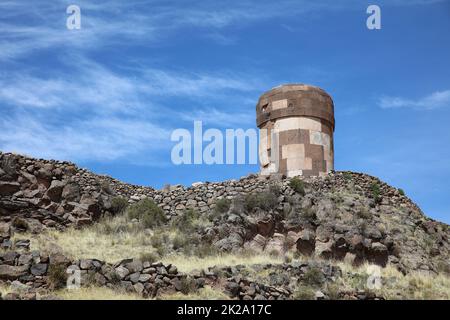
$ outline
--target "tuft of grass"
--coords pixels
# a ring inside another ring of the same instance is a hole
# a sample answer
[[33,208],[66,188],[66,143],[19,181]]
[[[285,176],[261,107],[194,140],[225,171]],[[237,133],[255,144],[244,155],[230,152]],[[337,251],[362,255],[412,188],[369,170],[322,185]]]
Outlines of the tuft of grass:
[[210,286],[206,286],[200,289],[195,292],[187,294],[187,295],[180,292],[175,293],[171,294],[165,294],[161,295],[158,299],[163,300],[230,300],[229,296],[220,290],[216,288]]
[[364,207],[357,211],[357,216],[360,218],[365,219],[369,219],[371,218],[371,214],[370,214],[369,210],[366,210],[368,209]]
[[303,196],[306,194],[305,191],[305,183],[301,179],[297,177],[294,177],[290,180],[289,185],[296,193],[297,193]]
[[143,253],[139,256],[139,260],[143,261],[144,262],[148,262],[153,263],[158,261],[159,260],[159,256],[156,253],[152,252],[146,252],[148,253]]
[[191,293],[195,293],[197,290],[195,279],[189,276],[185,277],[180,280],[181,284],[181,287],[180,292],[186,295]]
[[293,299],[296,300],[315,300],[315,290],[312,288],[308,286],[298,286],[295,290],[293,294]]

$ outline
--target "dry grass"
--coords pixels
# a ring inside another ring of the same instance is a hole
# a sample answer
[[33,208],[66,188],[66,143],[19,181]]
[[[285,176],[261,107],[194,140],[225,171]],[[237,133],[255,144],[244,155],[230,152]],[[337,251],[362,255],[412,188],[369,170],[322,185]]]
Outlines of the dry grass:
[[[416,272],[412,272],[404,275],[391,265],[384,268],[380,268],[381,282],[381,288],[372,290],[378,295],[388,299],[417,299],[450,300],[450,277],[443,274],[435,275]],[[366,264],[356,267],[340,262],[336,264],[343,270],[343,277],[339,278],[337,282],[338,287],[342,290],[358,288],[363,289],[370,272],[371,264]]]
[[106,287],[87,287],[85,288],[76,289],[70,290],[66,289],[55,292],[55,295],[60,298],[66,300],[146,300],[140,296],[136,294],[124,292],[117,289],[113,290]]
[[56,250],[60,250],[70,257],[75,258],[95,258],[113,263],[125,258],[138,257],[143,253],[154,252],[150,242],[151,234],[148,230],[143,229],[128,221],[122,216],[117,217],[104,219],[102,222],[85,228],[79,229],[70,228],[62,232],[55,230],[47,230],[39,235],[23,234],[16,234],[15,237],[20,238],[27,238],[31,239],[31,249],[49,252]]
[[197,292],[186,295],[179,292],[171,294],[164,294],[157,298],[160,300],[229,300],[230,298],[223,292],[219,289],[214,288],[209,286],[205,286],[205,287],[198,290]]
[[[95,258],[111,263],[127,258],[139,258],[142,254],[155,253],[158,248],[152,245],[152,235],[165,235],[172,240],[177,237],[177,233],[174,229],[166,228],[158,228],[153,230],[145,229],[140,225],[129,221],[124,215],[110,218],[105,218],[98,223],[81,229],[69,228],[64,231],[48,230],[38,235],[24,234],[15,234],[17,238],[27,238],[31,240],[31,249],[47,252],[59,251],[74,259]],[[282,258],[272,256],[268,254],[260,254],[240,253],[207,255],[201,259],[197,256],[166,252],[160,259],[162,262],[176,265],[180,271],[185,272],[215,266],[231,266],[241,264],[246,265],[264,263],[283,263]],[[165,243],[159,246],[165,247]]]
[[162,260],[166,263],[170,263],[176,265],[179,270],[183,272],[189,272],[196,269],[203,269],[214,266],[227,266],[244,265],[265,264],[269,263],[274,264],[282,263],[283,262],[281,257],[275,257],[266,253],[252,255],[246,254],[241,254],[222,254],[200,258],[192,256],[176,255],[164,257]]
[[5,284],[0,284],[0,294],[3,296],[11,292],[11,291],[10,287]]

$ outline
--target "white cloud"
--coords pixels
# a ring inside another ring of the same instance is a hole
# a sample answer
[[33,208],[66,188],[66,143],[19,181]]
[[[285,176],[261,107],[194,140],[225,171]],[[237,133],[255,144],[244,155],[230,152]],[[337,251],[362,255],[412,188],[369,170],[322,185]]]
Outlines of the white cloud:
[[200,110],[195,110],[192,112],[179,114],[180,119],[184,120],[189,122],[200,121],[204,122],[204,124],[217,126],[221,128],[228,128],[233,129],[240,128],[247,129],[255,126],[255,119],[254,108],[243,110],[239,110],[235,109],[228,112],[219,110],[216,108],[210,108],[206,109]]
[[427,96],[417,99],[411,99],[400,97],[391,97],[387,96],[383,97],[379,100],[379,106],[384,109],[401,108],[411,108],[421,110],[432,110],[445,107],[450,107],[450,90],[446,90],[444,91],[437,91]]
[[105,161],[135,156],[142,152],[148,151],[144,158],[151,160],[157,160],[161,155],[156,152],[166,147],[166,141],[170,134],[167,130],[147,122],[136,119],[125,120],[118,118],[94,118],[87,120],[79,120],[57,125],[48,124],[29,114],[23,114],[12,117],[1,118],[2,135],[0,137],[0,144],[3,151],[13,151],[39,157],[61,159],[76,161],[93,160],[100,160]]
[[[171,146],[170,133],[174,122],[191,120],[188,115],[195,116],[195,120],[214,119],[214,124],[237,123],[245,121],[244,117],[233,117],[230,113],[207,110],[197,113],[196,102],[200,105],[232,92],[238,95],[245,95],[255,89],[250,76],[203,73],[196,74],[142,67],[140,71],[115,71],[86,58],[75,56],[67,61],[70,72],[66,74],[63,70],[46,74],[28,72],[0,72],[0,111],[2,115],[0,122],[1,133],[0,140],[0,149],[4,151],[16,151],[40,157],[75,160],[101,160],[106,161],[118,159],[125,162],[145,162],[159,157],[158,162],[169,161],[167,149]],[[172,108],[170,97],[188,98],[189,105]]]

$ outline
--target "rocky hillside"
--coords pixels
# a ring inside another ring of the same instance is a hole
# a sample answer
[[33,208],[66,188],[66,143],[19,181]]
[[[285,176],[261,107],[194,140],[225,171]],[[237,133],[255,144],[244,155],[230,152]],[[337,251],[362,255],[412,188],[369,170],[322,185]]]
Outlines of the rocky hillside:
[[[160,190],[126,184],[107,176],[96,175],[71,163],[32,159],[17,154],[0,154],[0,242],[3,249],[8,250],[29,246],[29,242],[15,241],[12,233],[26,232],[38,235],[44,234],[49,230],[79,229],[94,225],[104,217],[122,216],[126,224],[112,227],[103,224],[103,229],[113,229],[120,233],[140,230],[152,238],[152,244],[160,259],[169,254],[179,254],[189,249],[191,254],[209,254],[251,252],[283,257],[302,257],[318,261],[340,261],[357,266],[366,262],[397,269],[404,274],[417,271],[433,275],[450,273],[449,244],[450,229],[448,225],[429,219],[403,192],[384,183],[375,177],[353,172],[335,172],[322,177],[284,179],[280,177],[264,177],[250,175],[241,179],[214,183],[208,182],[194,183],[192,187],[168,186]],[[4,263],[11,258],[0,257],[0,279],[3,275],[10,281],[20,278],[14,276],[14,272],[1,264],[17,267],[22,256],[16,252],[8,254],[15,256],[12,263]],[[98,279],[108,279],[102,268],[108,263],[93,259]],[[283,288],[273,289],[275,296],[292,297],[293,292],[286,283]],[[136,290],[149,294],[156,278],[143,275],[145,279],[153,279],[149,285],[138,286]],[[132,270],[118,278],[125,286],[139,283],[129,280]],[[162,232],[170,233],[168,228],[177,228],[178,237],[161,236]],[[34,271],[29,264],[24,265],[21,276],[28,275]],[[241,288],[227,288],[241,298],[248,295],[242,293]],[[80,260],[68,259],[67,264],[80,266]],[[153,241],[155,234],[165,239],[157,245]],[[170,277],[170,286],[174,287],[173,278],[183,279],[183,275]],[[297,272],[295,266],[286,265],[282,267]],[[38,277],[46,274],[48,267],[42,268]],[[112,266],[117,270],[125,262]],[[321,266],[325,279],[328,271]],[[254,297],[259,293],[249,288]],[[303,265],[302,275],[309,265]],[[223,286],[235,286],[218,281]],[[242,277],[236,282],[239,287]],[[234,269],[233,277],[239,273]],[[101,282],[106,285],[110,279]]]

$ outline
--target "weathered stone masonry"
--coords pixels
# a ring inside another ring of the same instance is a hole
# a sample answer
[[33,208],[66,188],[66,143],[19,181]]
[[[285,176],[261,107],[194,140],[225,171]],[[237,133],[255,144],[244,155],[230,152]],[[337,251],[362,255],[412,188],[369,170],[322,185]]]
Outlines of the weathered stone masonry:
[[[260,98],[256,107],[257,119],[257,125],[261,130],[259,153],[262,175],[278,173],[291,177],[299,175],[304,176],[315,176],[322,175],[334,169],[334,159],[333,134],[335,126],[334,113],[334,105],[330,96],[323,90],[317,87],[300,84],[290,84],[277,87],[263,94]],[[274,155],[275,151],[278,155],[278,167]]]

